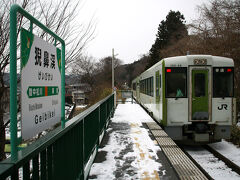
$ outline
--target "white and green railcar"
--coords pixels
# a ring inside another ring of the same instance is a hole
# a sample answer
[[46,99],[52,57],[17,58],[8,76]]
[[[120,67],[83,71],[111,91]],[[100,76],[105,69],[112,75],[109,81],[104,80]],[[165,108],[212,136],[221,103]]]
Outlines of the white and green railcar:
[[185,56],[171,57],[162,60],[144,72],[132,81],[133,94],[137,101],[143,105],[147,110],[164,128],[164,129],[172,139],[185,143],[191,143],[202,144],[219,141],[223,138],[229,139],[230,135],[230,130],[233,122],[234,92],[234,64],[233,60],[229,58],[207,55],[189,55]]

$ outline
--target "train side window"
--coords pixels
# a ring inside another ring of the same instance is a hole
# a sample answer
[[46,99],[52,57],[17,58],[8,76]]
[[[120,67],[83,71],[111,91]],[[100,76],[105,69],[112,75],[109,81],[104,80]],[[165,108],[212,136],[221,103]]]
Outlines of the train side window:
[[145,94],[145,80],[143,80],[143,94]]
[[161,88],[161,73],[159,76],[159,88]]
[[159,96],[159,76],[156,75],[156,96]]
[[136,83],[133,83],[132,86],[133,90],[137,91],[136,90]]
[[153,77],[151,77],[150,80],[151,83],[149,84],[151,84],[150,89],[151,89],[150,92],[150,96],[153,96],[153,89],[154,91],[153,84]]
[[145,94],[145,80],[143,80],[143,94]]
[[144,94],[148,94],[148,79],[144,80],[146,81],[146,93]]
[[143,93],[147,94],[147,79],[144,80],[145,84],[145,92]]
[[143,92],[142,92],[144,95],[145,91],[145,80],[142,81],[143,85]]
[[147,81],[148,87],[147,91],[147,95],[150,95],[150,92],[151,88],[150,90],[151,85],[150,78],[148,78]]
[[140,84],[140,93],[143,93],[143,81],[141,79]]
[[144,81],[142,79],[142,93],[144,93]]
[[174,98],[178,97],[186,98],[187,96],[187,69],[185,68],[166,68],[166,97],[169,98]]
[[148,87],[149,87],[148,83],[148,79],[146,79],[146,94],[148,94]]
[[234,95],[234,71],[233,73],[234,69],[232,67],[228,67],[222,68],[224,67],[220,67],[218,68],[213,68],[213,97],[223,97],[221,98],[228,97],[233,97]]
[[145,84],[145,94],[147,94],[147,79],[144,80]]
[[153,84],[153,77],[151,77],[140,81],[140,92],[147,95],[152,96],[153,96],[153,89],[154,91]]
[[149,77],[148,80],[148,91],[147,95],[150,95],[151,87],[151,82]]

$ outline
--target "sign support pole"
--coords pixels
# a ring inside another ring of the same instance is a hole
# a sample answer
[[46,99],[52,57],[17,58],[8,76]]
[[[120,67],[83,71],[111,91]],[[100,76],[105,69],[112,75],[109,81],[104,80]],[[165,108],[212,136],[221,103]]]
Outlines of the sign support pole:
[[11,157],[13,160],[17,160],[17,67],[17,50],[16,52],[17,46],[17,8],[16,6],[12,6],[10,12],[10,74],[11,72],[10,79],[10,126],[11,146]]
[[65,128],[65,44],[62,44],[62,50],[61,54],[62,52],[61,65],[61,124],[62,128]]

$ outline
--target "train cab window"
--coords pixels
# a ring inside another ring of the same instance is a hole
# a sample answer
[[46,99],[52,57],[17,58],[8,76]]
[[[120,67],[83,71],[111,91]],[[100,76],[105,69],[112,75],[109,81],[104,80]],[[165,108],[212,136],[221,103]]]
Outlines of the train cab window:
[[187,97],[187,68],[166,68],[166,97],[168,98],[172,98]]
[[194,84],[194,91],[195,97],[201,97],[205,96],[205,91],[206,93],[205,87],[205,83],[206,85],[205,80],[205,74],[201,73],[197,73],[196,75],[195,73],[194,79],[195,83]]
[[234,95],[234,78],[233,73],[234,69],[232,67],[228,68],[218,67],[220,68],[213,68],[213,97],[223,97],[221,98],[228,97],[233,97]]

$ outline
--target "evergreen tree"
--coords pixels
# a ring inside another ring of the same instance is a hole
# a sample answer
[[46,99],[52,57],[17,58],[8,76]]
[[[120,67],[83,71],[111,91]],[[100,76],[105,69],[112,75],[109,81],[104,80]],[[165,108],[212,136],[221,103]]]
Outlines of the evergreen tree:
[[155,42],[152,46],[150,50],[150,60],[146,68],[149,68],[163,58],[165,58],[161,56],[161,50],[175,43],[187,35],[187,29],[185,23],[185,19],[183,15],[178,11],[177,12],[173,11],[170,11],[166,17],[166,20],[161,21],[158,28],[158,33],[157,33]]

